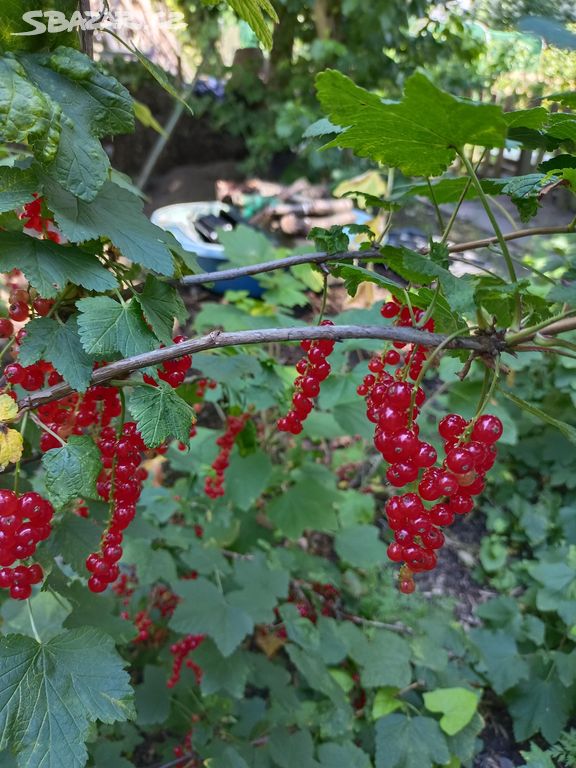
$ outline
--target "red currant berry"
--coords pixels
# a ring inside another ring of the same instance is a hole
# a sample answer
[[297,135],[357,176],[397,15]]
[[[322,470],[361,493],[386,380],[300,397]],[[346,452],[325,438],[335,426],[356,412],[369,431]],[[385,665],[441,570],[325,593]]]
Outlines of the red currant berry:
[[454,440],[460,436],[467,426],[467,423],[465,419],[457,414],[450,414],[446,416],[439,422],[438,429],[439,434],[446,440]]
[[448,504],[448,509],[453,513],[462,515],[470,512],[473,508],[473,500],[470,495],[457,494],[450,497]]
[[0,318],[0,338],[8,338],[12,336],[14,332],[14,328],[12,323],[9,319],[5,318]]
[[7,381],[13,384],[20,384],[22,380],[24,373],[24,368],[18,363],[13,363],[6,366],[4,370],[4,375]]
[[380,311],[381,315],[385,318],[390,319],[398,315],[400,311],[399,307],[396,303],[392,302],[386,302],[382,307]]
[[54,304],[54,300],[39,297],[33,301],[33,307],[35,311],[39,316],[44,317],[48,315]]
[[448,454],[446,458],[446,464],[447,468],[456,474],[464,474],[472,470],[474,466],[474,457],[465,447],[454,447]]
[[24,600],[29,598],[32,592],[32,588],[30,584],[18,583],[14,583],[10,588],[10,595],[13,599],[18,600]]
[[402,579],[399,584],[399,589],[401,593],[406,594],[412,594],[415,590],[415,583],[413,579]]
[[393,562],[400,562],[403,560],[402,547],[397,541],[390,543],[387,549],[387,555],[389,559]]
[[471,436],[473,440],[477,441],[484,444],[492,444],[499,440],[503,432],[503,426],[501,421],[497,416],[487,414],[479,417],[473,427]]
[[26,320],[29,316],[29,309],[28,304],[23,301],[16,301],[10,304],[8,311],[10,318],[16,322],[22,322]]
[[454,514],[446,504],[437,504],[429,510],[429,518],[434,525],[441,526],[446,526],[451,525],[454,519]]

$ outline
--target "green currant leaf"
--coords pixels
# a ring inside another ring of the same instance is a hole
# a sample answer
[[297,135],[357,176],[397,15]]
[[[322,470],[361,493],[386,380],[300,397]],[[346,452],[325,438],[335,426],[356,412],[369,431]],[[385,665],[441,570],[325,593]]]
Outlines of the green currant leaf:
[[10,635],[0,639],[0,667],[2,682],[0,689],[0,749],[11,749],[17,756],[18,768],[83,768],[88,758],[84,742],[88,737],[91,724],[98,720],[107,724],[133,717],[129,676],[123,669],[125,663],[117,653],[112,640],[97,629],[82,628],[63,633],[43,644],[22,635]]
[[66,563],[72,566],[76,573],[82,575],[86,575],[85,560],[89,554],[98,550],[101,534],[101,527],[89,518],[86,519],[67,512],[59,523],[45,545],[54,557],[59,557]]
[[187,317],[187,311],[181,298],[176,288],[148,275],[142,292],[136,296],[146,320],[159,340],[166,344],[172,344],[174,320],[185,321]]
[[87,354],[82,345],[78,331],[76,318],[72,317],[63,325],[51,318],[44,317],[33,320],[26,325],[26,333],[20,346],[19,358],[22,365],[30,365],[42,359],[53,364],[54,368],[58,371],[74,390],[83,392],[87,389],[93,372],[93,359]]
[[478,649],[481,657],[481,665],[484,669],[489,680],[496,693],[501,694],[513,687],[521,680],[528,677],[529,669],[527,662],[519,653],[516,642],[506,630],[493,631],[484,629],[476,629],[471,632],[471,639]]
[[232,654],[224,657],[217,647],[210,639],[206,639],[194,652],[192,658],[202,669],[201,691],[204,696],[209,696],[215,693],[227,693],[236,700],[243,698],[248,677],[249,669],[247,662],[247,654],[239,649]]
[[135,387],[128,401],[128,407],[140,430],[144,443],[149,447],[154,447],[160,445],[169,437],[173,437],[183,442],[188,442],[190,430],[195,418],[193,409],[167,384],[160,381],[157,387],[149,386],[141,386]]
[[506,135],[506,123],[500,108],[492,105],[478,104],[452,96],[434,86],[426,76],[420,73],[413,74],[406,82],[403,101],[399,102],[385,102],[377,95],[355,85],[351,79],[334,70],[326,70],[317,76],[316,81],[319,99],[330,120],[346,129],[327,145],[350,148],[358,155],[399,169],[407,176],[436,176],[444,172],[456,157],[456,149],[468,144],[490,147],[503,147]]
[[440,726],[446,734],[453,735],[461,731],[472,719],[477,709],[479,701],[479,695],[471,690],[460,687],[437,689],[423,694],[424,702],[427,710],[434,713],[441,713]]
[[320,764],[323,768],[371,768],[371,762],[369,756],[361,749],[350,741],[342,744],[330,743],[325,743],[319,746],[318,751],[318,756]]
[[286,492],[272,500],[269,504],[267,510],[268,515],[281,531],[291,538],[296,538],[301,535],[304,530],[309,529],[321,531],[335,531],[338,527],[335,505],[339,497],[335,489],[328,488],[312,479],[304,478],[301,481],[289,488]]
[[564,437],[572,443],[576,445],[576,428],[565,422],[558,420],[542,409],[499,387],[499,392],[507,399],[523,410],[540,420],[552,426],[564,435]]
[[100,452],[91,437],[87,435],[83,436],[71,435],[64,447],[51,449],[42,455],[42,463],[45,473],[45,484],[49,499],[55,507],[60,507],[70,501],[80,497],[97,498],[96,485],[96,480],[101,470]]
[[397,713],[393,713],[377,721],[375,726],[376,736],[376,768],[421,768],[438,764],[444,765],[449,762],[450,756],[445,739],[437,722],[430,718],[420,716],[410,717]]
[[26,71],[14,57],[10,54],[0,58],[0,139],[4,142],[29,143],[38,159],[47,163],[53,161],[58,148],[61,126],[61,107],[51,101],[50,97],[28,79]]
[[103,74],[97,64],[79,51],[61,46],[49,53],[21,54],[19,60],[27,74],[30,82],[39,88],[50,102],[51,110],[62,113],[60,137],[54,159],[50,163],[42,162],[46,173],[76,197],[86,201],[92,200],[107,179],[110,163],[107,155],[99,140],[102,136],[132,131],[134,127],[134,117],[132,101],[128,91],[114,78]]
[[156,725],[162,725],[170,714],[170,692],[166,685],[166,671],[161,667],[146,665],[143,671],[143,682],[135,688],[135,706],[137,714],[136,724],[141,727]]
[[412,675],[410,663],[410,649],[405,640],[389,631],[385,630],[380,630],[371,637],[366,636],[361,630],[351,624],[340,627],[341,638],[347,646],[349,656],[359,665],[361,672],[361,682],[364,687],[373,687],[392,686],[403,688],[410,684]]
[[278,17],[272,4],[267,0],[226,0],[227,3],[234,12],[248,24],[265,47],[269,49],[272,47],[272,34],[267,16],[274,22],[278,22]]
[[83,347],[88,354],[105,356],[121,354],[124,358],[150,351],[157,345],[156,339],[146,325],[138,302],[134,299],[121,303],[107,296],[98,296],[79,300],[76,305],[80,313],[78,317],[78,328]]
[[19,268],[41,296],[49,298],[56,296],[69,282],[93,291],[103,292],[116,288],[118,284],[113,274],[106,269],[95,256],[88,254],[76,247],[60,245],[48,240],[41,240],[18,232],[0,232],[0,270],[5,273],[15,268]]
[[135,566],[139,583],[143,586],[152,585],[162,580],[172,585],[177,582],[176,566],[172,555],[165,549],[150,549],[150,541],[140,538],[127,538],[124,547],[123,562]]
[[177,607],[170,624],[175,631],[183,633],[206,634],[213,639],[224,658],[230,656],[246,636],[253,631],[254,625],[252,618],[243,610],[231,604],[223,593],[219,589],[206,579],[201,578],[195,581],[182,581],[178,583],[176,590],[182,600]]
[[14,210],[27,203],[33,199],[33,194],[38,188],[38,181],[34,169],[22,169],[14,167],[0,167],[0,213]]
[[164,231],[150,222],[143,212],[143,202],[138,196],[110,181],[105,181],[94,196],[88,201],[80,199],[61,186],[45,180],[44,187],[46,202],[54,214],[55,221],[63,233],[71,242],[78,243],[102,237],[109,239],[122,253],[129,260],[163,275],[172,275],[174,268],[173,260],[169,248],[166,243],[169,239]]
[[380,566],[386,562],[386,546],[380,539],[376,527],[371,525],[357,525],[346,528],[337,534],[335,540],[335,548],[340,558],[351,565],[363,569],[367,569]]
[[574,687],[566,688],[559,679],[555,671],[550,674],[550,664],[537,656],[531,663],[530,677],[510,692],[508,702],[509,709],[514,721],[514,733],[517,741],[525,741],[539,731],[550,744],[557,741],[570,715],[574,700]]

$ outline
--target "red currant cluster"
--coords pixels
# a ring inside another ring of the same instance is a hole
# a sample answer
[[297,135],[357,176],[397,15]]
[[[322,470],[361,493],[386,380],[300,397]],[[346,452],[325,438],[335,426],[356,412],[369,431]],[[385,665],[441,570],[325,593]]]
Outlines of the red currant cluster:
[[[171,387],[176,388],[183,383],[192,363],[192,355],[184,355],[175,359],[165,361],[158,370],[158,377],[170,385]],[[149,374],[144,374],[143,378],[145,382],[153,386],[157,386],[157,382]],[[187,337],[180,335],[173,338],[174,345],[186,341]],[[162,349],[165,346],[161,345]]]
[[30,596],[33,585],[43,581],[43,570],[38,564],[26,565],[20,564],[14,568],[10,567],[18,560],[24,560],[34,555],[38,543],[47,539],[51,532],[51,523],[54,513],[52,505],[38,493],[28,492],[18,497],[12,490],[0,489],[0,587],[9,588],[11,597],[15,599],[26,599]]
[[[112,420],[121,414],[121,403],[116,388],[100,386],[92,386],[83,395],[73,394],[61,399],[42,405],[38,409],[38,415],[41,420],[48,428],[62,439],[66,439],[70,434],[81,435],[88,427],[97,427],[108,428]],[[43,452],[61,446],[60,442],[54,436],[47,432],[41,436],[40,447]]]
[[214,390],[217,386],[217,382],[214,380],[206,378],[201,378],[196,381],[196,396],[200,399],[204,399],[207,389]]
[[134,518],[136,511],[136,504],[140,496],[142,483],[147,476],[147,471],[140,467],[142,455],[146,448],[134,422],[126,422],[118,439],[113,428],[108,426],[102,429],[98,443],[104,467],[97,482],[97,492],[104,500],[112,502],[112,512],[110,522],[102,537],[100,552],[90,554],[86,561],[87,570],[92,574],[88,581],[88,586],[91,591],[97,593],[103,591],[119,577],[118,561],[122,558],[122,548],[123,532]]
[[244,413],[238,416],[228,415],[226,421],[226,431],[215,441],[221,450],[218,455],[212,463],[211,467],[215,471],[215,475],[208,476],[205,480],[204,492],[210,498],[215,499],[224,495],[224,486],[225,471],[229,464],[229,457],[237,437],[244,428],[250,417],[250,413]]
[[175,746],[173,750],[174,756],[177,758],[184,758],[173,767],[175,768],[190,768],[199,764],[196,760],[189,756],[192,751],[192,738],[193,732],[189,731],[186,735],[183,743]]
[[28,288],[28,284],[20,270],[13,270],[9,275],[10,281],[6,284],[9,289],[8,310],[9,318],[0,318],[0,338],[10,338],[15,332],[13,323],[25,323],[33,314],[39,317],[44,317],[48,315],[54,305],[54,300],[41,297],[33,291],[34,299]]
[[34,192],[34,200],[24,206],[24,210],[18,217],[24,221],[25,228],[36,232],[40,235],[57,243],[60,243],[61,238],[58,232],[53,229],[54,225],[53,218],[42,215],[42,198]]
[[[315,341],[305,340],[301,342],[301,347],[306,353],[306,357],[301,358],[296,365],[296,369],[299,375],[294,382],[294,393],[292,399],[292,409],[283,417],[278,420],[277,425],[278,430],[296,435],[302,431],[302,424],[313,408],[312,398],[316,398],[320,392],[320,384],[330,375],[331,367],[326,358],[333,352],[335,342],[327,338]],[[327,326],[335,325],[331,320],[324,320],[320,325]]]
[[[387,519],[396,539],[388,546],[388,557],[395,562],[404,562],[400,574],[400,590],[405,593],[412,593],[415,587],[413,577],[414,573],[433,569],[437,563],[435,552],[445,543],[441,528],[452,524],[455,516],[469,513],[473,507],[473,496],[480,494],[484,487],[484,475],[493,465],[497,455],[495,444],[503,432],[502,422],[495,416],[486,414],[469,423],[457,414],[450,414],[440,421],[438,429],[445,442],[445,457],[442,468],[430,468],[425,471],[418,485],[418,492],[391,497],[386,506]],[[423,502],[438,502],[427,510]]]
[[196,680],[196,684],[199,685],[202,675],[202,670],[195,662],[190,659],[186,659],[189,653],[195,650],[203,641],[205,637],[204,635],[194,635],[190,634],[170,646],[170,651],[173,656],[173,661],[172,674],[166,684],[170,688],[174,687],[180,680],[182,666],[185,662],[187,668],[191,669],[194,673]]
[[[502,435],[502,423],[495,416],[482,416],[470,425],[460,416],[452,414],[441,421],[439,427],[440,435],[446,440],[445,451],[446,457],[441,467],[436,467],[437,451],[430,443],[420,440],[417,418],[425,399],[424,391],[406,379],[419,380],[427,352],[419,346],[394,342],[395,348],[372,358],[369,363],[370,372],[356,391],[366,399],[367,417],[375,426],[374,445],[388,464],[386,478],[390,484],[398,489],[417,482],[417,491],[391,497],[386,506],[387,517],[395,539],[387,549],[391,561],[404,563],[400,571],[400,590],[408,594],[415,589],[413,573],[434,569],[437,562],[436,552],[445,543],[441,527],[451,524],[455,514],[467,514],[473,507],[472,497],[484,489],[483,474],[494,464],[496,453],[493,443]],[[433,320],[425,320],[424,311],[417,309],[411,311],[394,300],[383,305],[381,312],[385,318],[396,318],[396,325],[407,326],[417,323],[430,332],[434,329]],[[437,503],[428,510],[424,503],[438,501],[447,496],[446,503]],[[386,372],[386,366],[396,367],[394,374]]]

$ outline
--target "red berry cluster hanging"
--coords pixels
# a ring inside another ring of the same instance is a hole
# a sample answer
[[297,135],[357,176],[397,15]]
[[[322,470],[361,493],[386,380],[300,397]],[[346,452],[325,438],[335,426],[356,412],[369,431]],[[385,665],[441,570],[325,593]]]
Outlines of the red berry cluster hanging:
[[28,492],[19,496],[11,490],[0,489],[0,588],[9,588],[11,597],[15,599],[26,599],[31,595],[33,585],[43,581],[43,572],[41,566],[37,564],[25,565],[21,563],[12,569],[15,562],[25,560],[33,556],[38,543],[47,539],[51,532],[51,523],[54,513],[52,505],[38,493]]
[[51,217],[42,215],[42,198],[36,193],[34,193],[34,200],[23,206],[24,210],[18,217],[24,221],[25,228],[37,232],[39,235],[60,244],[61,238],[58,232],[53,229],[54,225],[54,221]]
[[173,656],[172,676],[167,680],[167,686],[170,688],[174,687],[180,680],[182,666],[185,662],[187,667],[193,671],[196,679],[196,684],[199,685],[202,677],[202,668],[191,659],[186,659],[189,653],[195,650],[205,639],[205,635],[194,635],[190,634],[170,646],[170,651]]
[[105,427],[101,432],[98,444],[103,460],[104,467],[97,483],[98,494],[106,501],[111,501],[112,507],[111,519],[107,528],[102,537],[100,551],[89,555],[86,561],[86,566],[91,575],[88,581],[88,586],[91,591],[97,593],[103,591],[119,577],[118,562],[122,556],[123,533],[134,518],[136,511],[136,504],[140,496],[142,483],[147,476],[146,470],[140,467],[142,455],[146,448],[134,422],[126,422],[123,427],[121,435],[117,438],[113,428]]
[[[437,565],[437,554],[445,539],[441,528],[452,523],[455,515],[469,513],[473,506],[472,497],[484,489],[483,475],[495,462],[496,452],[493,444],[502,435],[502,423],[494,416],[482,416],[471,424],[454,413],[440,421],[439,433],[445,440],[445,459],[441,466],[436,466],[438,458],[436,449],[429,443],[420,440],[417,418],[425,399],[425,392],[407,379],[418,380],[427,352],[417,345],[394,342],[395,348],[372,358],[369,364],[370,372],[358,388],[358,393],[366,399],[367,417],[375,426],[374,445],[388,464],[386,477],[390,485],[401,489],[414,483],[413,491],[392,497],[386,504],[386,513],[389,525],[394,534],[394,541],[388,546],[388,556],[394,562],[403,563],[400,572],[400,591],[407,593],[414,591],[413,573],[431,570]],[[424,312],[418,309],[411,311],[396,300],[384,304],[380,313],[387,318],[396,318],[397,326],[407,326],[424,321]],[[434,330],[433,320],[426,320],[421,327],[430,331]],[[394,374],[385,371],[386,366],[396,367]],[[429,508],[424,504],[438,502]]]
[[[302,424],[312,410],[314,404],[312,400],[320,394],[320,384],[330,375],[331,367],[326,358],[333,352],[335,341],[328,339],[322,339],[314,341],[306,340],[301,342],[301,348],[306,352],[306,356],[300,359],[296,365],[296,369],[299,375],[294,382],[294,393],[292,399],[292,409],[283,417],[278,420],[277,425],[278,430],[296,435],[302,431]],[[325,326],[335,325],[331,320],[324,320],[320,325]]]
[[[182,384],[192,364],[192,355],[183,355],[175,359],[165,361],[158,369],[158,377],[163,381],[169,384],[172,388],[176,388]],[[157,386],[157,382],[149,374],[144,374],[143,378],[145,382],[153,386]],[[180,335],[172,338],[175,345],[187,340],[186,336]],[[160,348],[164,348],[163,344]]]
[[208,476],[205,480],[204,490],[206,495],[211,498],[215,499],[223,496],[225,492],[224,487],[225,471],[229,465],[229,457],[237,437],[244,428],[250,417],[250,413],[244,413],[238,416],[228,415],[226,421],[226,431],[215,441],[221,450],[218,455],[212,463],[211,467],[215,471],[215,475]]

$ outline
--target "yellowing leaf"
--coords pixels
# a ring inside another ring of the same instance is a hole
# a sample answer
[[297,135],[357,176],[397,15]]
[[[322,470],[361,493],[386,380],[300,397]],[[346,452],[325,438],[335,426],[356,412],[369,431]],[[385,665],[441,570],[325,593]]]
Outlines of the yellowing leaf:
[[18,409],[17,403],[8,395],[4,394],[0,396],[0,421],[4,422],[12,420],[17,417]]
[[17,430],[11,429],[7,429],[4,425],[0,425],[0,471],[10,463],[15,463],[19,461],[22,455],[23,449],[23,441],[22,436]]
[[424,693],[424,702],[427,710],[436,713],[441,713],[440,726],[445,733],[452,736],[460,731],[470,722],[478,707],[479,697],[477,693],[461,687],[440,689]]

